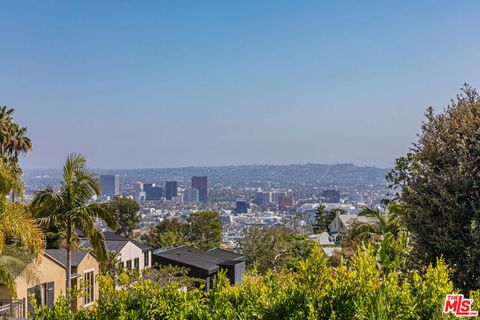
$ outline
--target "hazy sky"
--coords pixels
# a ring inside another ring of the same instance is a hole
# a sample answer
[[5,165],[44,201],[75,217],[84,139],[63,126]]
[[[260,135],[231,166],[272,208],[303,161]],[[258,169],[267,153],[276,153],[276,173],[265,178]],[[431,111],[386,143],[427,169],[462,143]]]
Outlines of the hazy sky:
[[0,104],[16,108],[17,121],[28,127],[35,148],[22,163],[27,168],[56,168],[62,165],[68,153],[75,151],[85,154],[92,168],[172,167],[194,165],[317,163],[351,162],[362,165],[392,166],[395,158],[405,153],[415,137],[427,106],[432,104],[441,110],[458,91],[464,81],[480,88],[480,1],[229,1],[0,1]]

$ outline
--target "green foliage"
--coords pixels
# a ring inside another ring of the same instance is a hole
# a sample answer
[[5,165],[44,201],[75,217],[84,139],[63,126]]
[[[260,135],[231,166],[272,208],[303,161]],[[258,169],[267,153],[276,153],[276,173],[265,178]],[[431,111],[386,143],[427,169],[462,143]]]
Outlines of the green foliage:
[[147,234],[142,237],[142,240],[149,245],[153,247],[158,247],[162,248],[167,247],[172,247],[186,244],[185,233],[186,225],[182,224],[178,218],[174,218],[172,219],[164,219],[156,224]]
[[465,292],[480,288],[480,249],[478,245],[480,238],[480,184],[478,178],[480,174],[480,164],[479,160],[480,150],[480,97],[474,89],[466,84],[459,96],[440,114],[434,114],[432,107],[427,110],[426,119],[422,126],[418,141],[414,144],[410,153],[397,160],[395,168],[387,177],[393,188],[402,192],[397,196],[405,209],[407,225],[415,240],[414,250],[418,260],[423,264],[433,263],[441,255],[453,270],[455,284]]
[[[399,271],[387,271],[379,267],[374,248],[368,247],[359,251],[351,260],[343,263],[337,267],[330,266],[320,247],[315,246],[307,258],[297,261],[294,269],[283,269],[276,272],[268,271],[262,276],[255,271],[245,276],[242,286],[231,285],[225,275],[221,273],[215,282],[213,289],[207,292],[200,288],[192,288],[187,291],[179,290],[182,286],[175,282],[169,282],[161,285],[150,279],[142,281],[133,281],[125,274],[119,277],[120,285],[109,276],[99,277],[100,289],[100,298],[91,314],[79,313],[82,318],[97,319],[222,319],[346,319],[446,319],[453,317],[442,314],[443,301],[447,293],[453,293],[453,283],[449,280],[447,264],[441,259],[427,268],[424,274],[414,272],[408,277],[402,277]],[[61,319],[76,319],[68,314]]]
[[217,212],[197,212],[189,216],[187,220],[187,225],[185,239],[195,247],[205,250],[221,246],[222,239],[222,227],[220,217]]
[[142,239],[146,243],[151,246],[158,247],[170,247],[182,245],[188,245],[205,250],[221,246],[222,236],[221,238],[222,228],[219,214],[216,212],[197,212],[189,216],[186,223],[182,223],[179,219],[165,219],[156,224]]
[[[62,245],[67,251],[67,269],[71,268],[70,261],[70,251],[78,245],[78,238],[76,234],[76,230],[81,230],[89,241],[90,245],[96,254],[96,258],[102,263],[106,262],[107,252],[103,235],[96,227],[96,219],[100,218],[111,228],[116,228],[117,222],[108,204],[89,203],[94,195],[100,195],[100,185],[95,175],[88,170],[86,166],[86,160],[84,156],[77,154],[70,154],[67,159],[63,168],[63,179],[61,188],[59,193],[55,192],[51,187],[36,191],[34,198],[30,206],[32,210],[38,218],[42,220],[46,226],[54,226],[60,228],[64,237]],[[71,287],[71,273],[68,269],[66,279],[67,287]]]
[[[21,177],[22,171],[18,164],[18,154],[29,152],[32,146],[30,139],[26,136],[27,130],[12,121],[14,110],[3,106],[0,110],[0,281],[9,291],[12,296],[16,297],[16,283],[13,275],[23,271],[30,275],[34,274],[31,263],[33,257],[35,262],[39,261],[41,252],[44,247],[44,238],[40,228],[26,206],[21,202],[15,202],[15,195],[22,195],[24,186]],[[7,195],[11,195],[11,201],[7,201]]]
[[238,241],[238,249],[245,257],[247,266],[255,268],[261,273],[271,270],[276,270],[290,265],[296,260],[307,257],[311,249],[312,243],[307,237],[293,233],[287,229],[282,227],[267,228],[251,227],[243,231],[243,235]]
[[115,213],[118,223],[118,227],[116,233],[125,237],[130,238],[132,235],[132,230],[136,228],[141,219],[140,211],[140,206],[135,200],[125,197],[120,197],[116,196],[111,202],[112,209]]

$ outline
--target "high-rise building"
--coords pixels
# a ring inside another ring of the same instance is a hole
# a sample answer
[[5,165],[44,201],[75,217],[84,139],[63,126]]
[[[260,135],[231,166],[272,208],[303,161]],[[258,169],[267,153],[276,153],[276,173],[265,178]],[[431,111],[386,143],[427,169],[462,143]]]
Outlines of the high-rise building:
[[190,188],[185,190],[184,191],[184,199],[182,199],[186,202],[198,203],[199,201],[199,190],[194,188]]
[[178,190],[177,181],[166,181],[165,194],[166,200],[172,200],[172,198],[177,197],[178,193]]
[[157,201],[161,199],[163,195],[163,188],[159,187],[154,184],[149,184],[145,183],[143,187],[146,195],[146,201]]
[[257,191],[255,195],[255,203],[260,204],[267,204],[272,202],[272,192],[267,192]]
[[249,205],[247,201],[242,199],[238,199],[236,202],[236,206],[235,211],[237,214],[247,213],[247,211],[249,207]]
[[330,203],[340,203],[340,192],[336,190],[324,190],[322,193],[322,197],[324,198],[325,202]]
[[280,196],[278,199],[278,203],[279,207],[283,207],[286,208],[292,207],[295,205],[295,201],[293,197],[289,196]]
[[192,188],[198,189],[199,193],[199,200],[202,202],[207,202],[208,198],[208,181],[207,176],[195,176],[193,177],[192,178]]
[[287,196],[287,192],[285,191],[274,191],[276,192],[272,192],[272,202],[279,204],[277,203],[279,203],[279,199],[280,197],[284,197]]
[[105,196],[112,196],[119,195],[120,193],[120,181],[119,176],[120,175],[117,174],[113,175],[100,175],[101,194]]

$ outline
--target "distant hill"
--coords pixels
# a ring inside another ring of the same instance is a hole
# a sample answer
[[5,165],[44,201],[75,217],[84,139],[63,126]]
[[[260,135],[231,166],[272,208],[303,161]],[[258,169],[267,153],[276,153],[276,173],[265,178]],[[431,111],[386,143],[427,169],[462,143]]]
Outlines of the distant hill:
[[[221,183],[229,185],[260,186],[267,184],[274,186],[291,186],[300,185],[327,186],[333,184],[343,186],[370,185],[385,185],[385,176],[390,169],[357,166],[352,164],[294,164],[292,165],[254,165],[232,166],[201,167],[168,168],[158,169],[124,169],[118,170],[92,169],[95,173],[102,174],[116,173],[121,175],[121,183],[132,183],[138,181],[154,183],[173,179],[183,181],[188,185],[192,176],[205,175],[209,176],[209,184]],[[25,170],[25,181],[28,186],[38,185],[41,181],[54,184],[60,180],[61,170]]]

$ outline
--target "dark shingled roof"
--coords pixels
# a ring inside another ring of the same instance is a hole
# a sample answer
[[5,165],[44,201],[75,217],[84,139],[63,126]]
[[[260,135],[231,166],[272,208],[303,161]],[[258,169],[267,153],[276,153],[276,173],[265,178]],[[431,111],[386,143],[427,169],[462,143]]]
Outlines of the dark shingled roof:
[[[62,264],[64,266],[66,266],[67,262],[67,250],[65,249],[45,249],[45,254]],[[71,260],[72,266],[73,267],[77,267],[89,252],[90,251],[84,250],[72,250],[71,254],[72,258]]]
[[209,253],[215,255],[215,256],[225,260],[229,260],[238,262],[242,262],[245,261],[245,257],[242,255],[229,251],[218,248],[214,248],[207,251]]
[[149,246],[140,242],[135,240],[131,240],[131,242],[138,246],[138,247],[142,249],[142,251],[145,251],[152,250],[152,247]]
[[187,246],[182,246],[167,250],[159,249],[154,251],[154,255],[168,260],[202,269],[207,270],[209,274],[216,272],[221,265],[233,265],[240,262],[242,262],[246,259],[240,255],[220,249],[210,252]]
[[216,272],[219,268],[218,264],[221,260],[210,254],[202,250],[187,246],[181,246],[168,250],[164,251],[158,250],[154,252],[155,255],[172,261],[195,267],[206,270],[210,273]]
[[128,240],[128,239],[111,231],[105,231],[104,230],[103,235],[106,241],[107,240]]
[[129,240],[106,240],[105,242],[106,246],[109,251],[114,251],[118,252],[119,251],[127,244]]

